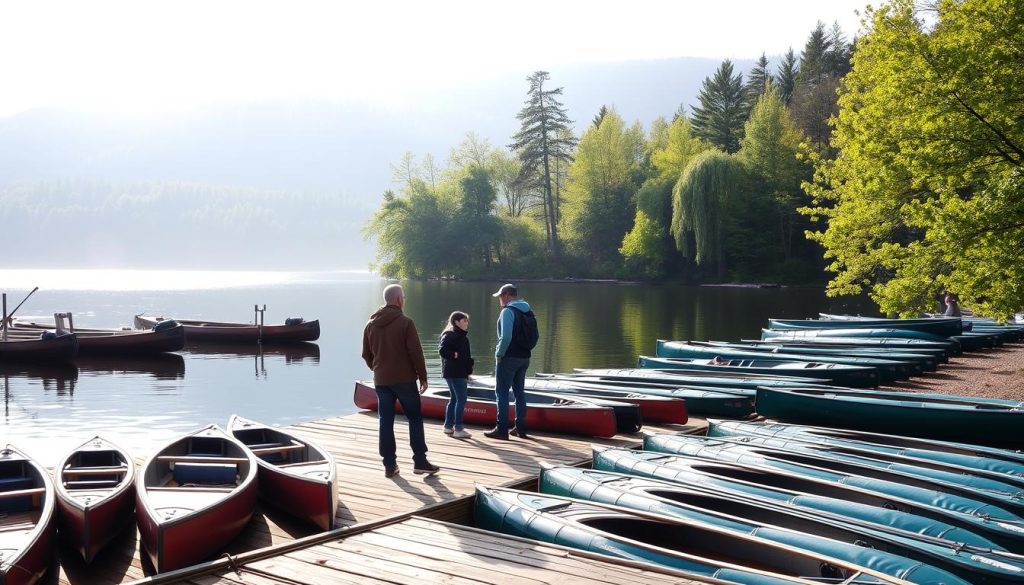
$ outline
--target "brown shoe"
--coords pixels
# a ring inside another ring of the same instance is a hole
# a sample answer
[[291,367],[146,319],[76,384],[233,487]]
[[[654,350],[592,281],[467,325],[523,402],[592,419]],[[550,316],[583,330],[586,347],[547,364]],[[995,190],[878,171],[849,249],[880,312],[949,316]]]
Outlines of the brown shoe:
[[493,439],[505,440],[509,440],[509,434],[507,431],[503,431],[496,427],[489,431],[483,432],[484,436]]

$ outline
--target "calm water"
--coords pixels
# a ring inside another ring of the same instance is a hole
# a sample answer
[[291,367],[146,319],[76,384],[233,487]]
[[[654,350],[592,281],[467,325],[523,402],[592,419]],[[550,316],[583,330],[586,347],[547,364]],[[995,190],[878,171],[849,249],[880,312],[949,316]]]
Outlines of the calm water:
[[[73,311],[76,326],[129,327],[135,313],[252,322],[254,304],[267,305],[266,323],[282,323],[287,317],[319,318],[322,332],[319,343],[297,348],[237,345],[209,348],[198,346],[157,358],[85,358],[63,368],[1,365],[5,397],[0,443],[16,443],[50,466],[64,452],[99,432],[142,456],[174,436],[213,422],[223,425],[232,413],[278,425],[355,412],[351,397],[354,380],[370,377],[361,359],[361,331],[368,315],[379,305],[384,281],[364,273],[267,273],[103,271],[0,271],[0,285],[8,294],[8,309],[16,305],[33,285],[42,287],[18,312],[18,316],[45,316],[60,311]],[[769,316],[796,318],[815,316],[818,311],[870,313],[867,302],[827,300],[819,288],[761,289],[599,284],[521,283],[520,292],[537,313],[542,336],[532,362],[531,371],[566,371],[576,367],[621,367],[634,365],[637,354],[653,352],[655,339],[735,339],[758,336]],[[448,314],[456,308],[471,314],[470,336],[479,374],[492,372],[497,301],[489,295],[502,283],[406,282],[407,313],[417,322],[432,375],[440,373],[435,341]]]

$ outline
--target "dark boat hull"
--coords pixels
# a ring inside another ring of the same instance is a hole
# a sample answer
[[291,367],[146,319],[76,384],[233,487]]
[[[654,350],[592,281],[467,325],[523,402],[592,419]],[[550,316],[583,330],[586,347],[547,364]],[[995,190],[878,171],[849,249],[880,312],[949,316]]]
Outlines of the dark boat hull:
[[32,339],[0,341],[0,360],[7,361],[67,362],[72,360],[77,356],[79,349],[79,343],[76,335],[70,334],[59,336],[53,339]]
[[[307,321],[293,325],[265,325],[261,327],[251,324],[220,322],[209,322],[193,320],[175,320],[185,328],[186,339],[190,343],[204,341],[229,341],[242,342],[285,343],[305,341],[316,341],[320,335],[319,320]],[[165,319],[139,315],[135,317],[135,327],[148,330]]]
[[[7,465],[24,465],[27,469],[27,476],[34,479],[34,489],[41,489],[38,517],[34,522],[33,528],[25,534],[23,543],[15,550],[5,550],[6,554],[0,564],[0,582],[4,585],[31,585],[39,581],[47,571],[51,564],[56,533],[54,488],[46,469],[11,446],[7,446],[0,454],[0,465],[4,466],[3,477],[7,480]],[[0,529],[4,529],[4,524],[8,521],[15,523],[34,520],[24,517],[33,515],[19,513],[7,508],[9,500],[0,500],[0,504],[5,505],[4,513],[0,518]]]

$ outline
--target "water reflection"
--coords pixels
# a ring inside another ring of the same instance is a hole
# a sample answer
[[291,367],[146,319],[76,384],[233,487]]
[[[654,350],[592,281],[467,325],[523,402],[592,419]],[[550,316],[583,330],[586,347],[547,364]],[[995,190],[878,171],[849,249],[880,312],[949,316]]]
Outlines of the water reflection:
[[305,342],[300,342],[285,344],[265,344],[238,342],[234,343],[227,342],[204,342],[199,344],[187,344],[184,350],[191,354],[232,358],[261,357],[266,356],[283,357],[286,364],[301,362],[307,360],[311,363],[320,363],[320,347],[317,343]]
[[149,376],[158,380],[177,380],[185,377],[185,360],[181,355],[174,353],[164,353],[145,356],[81,356],[75,359],[75,363],[81,371],[97,376],[114,374],[135,375]]

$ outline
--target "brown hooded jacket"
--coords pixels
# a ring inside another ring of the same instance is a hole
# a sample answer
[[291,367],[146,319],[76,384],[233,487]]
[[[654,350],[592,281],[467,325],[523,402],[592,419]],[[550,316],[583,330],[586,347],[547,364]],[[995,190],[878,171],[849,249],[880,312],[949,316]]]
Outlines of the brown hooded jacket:
[[362,356],[367,365],[373,372],[374,385],[388,385],[413,382],[417,380],[426,382],[427,376],[424,356],[414,321],[406,316],[397,305],[385,305],[372,314],[364,330]]

